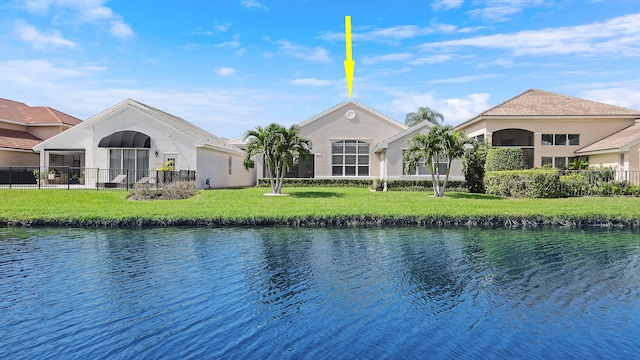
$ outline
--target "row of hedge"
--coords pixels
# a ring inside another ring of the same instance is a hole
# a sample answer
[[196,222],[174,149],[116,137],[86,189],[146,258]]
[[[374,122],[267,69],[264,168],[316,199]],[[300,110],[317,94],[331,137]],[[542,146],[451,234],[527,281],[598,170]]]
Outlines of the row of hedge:
[[531,169],[533,170],[493,171],[485,173],[484,185],[486,193],[499,196],[522,198],[554,198],[574,196],[606,196],[617,195],[640,196],[640,187],[623,181],[614,181],[610,171],[587,171],[575,173],[565,173],[556,169],[548,170]]
[[[371,188],[373,185],[373,181],[364,179],[328,179],[306,178],[285,178],[283,187],[342,187]],[[425,191],[433,189],[432,180],[387,180],[387,190],[404,191]],[[464,192],[468,192],[465,181],[453,180],[449,180],[447,187],[447,191]],[[270,187],[270,182],[268,178],[262,178],[258,180],[258,187]]]

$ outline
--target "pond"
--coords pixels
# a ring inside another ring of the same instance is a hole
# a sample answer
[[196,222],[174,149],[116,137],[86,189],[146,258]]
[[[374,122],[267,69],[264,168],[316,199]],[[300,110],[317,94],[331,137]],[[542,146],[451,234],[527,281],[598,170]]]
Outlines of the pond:
[[300,358],[325,359],[348,358],[636,358],[640,347],[640,233],[620,230],[520,230],[389,228],[339,229],[239,228],[76,229],[12,228],[0,229],[0,351],[3,359],[142,358],[194,359],[209,358]]

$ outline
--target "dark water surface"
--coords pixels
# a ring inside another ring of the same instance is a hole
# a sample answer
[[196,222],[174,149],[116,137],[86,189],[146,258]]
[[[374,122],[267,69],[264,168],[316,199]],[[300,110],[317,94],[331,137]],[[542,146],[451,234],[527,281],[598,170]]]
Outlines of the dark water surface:
[[0,229],[0,359],[192,358],[268,358],[351,359],[410,358],[638,358],[640,354],[640,233],[632,231],[433,229],[410,228],[356,229],[225,228],[221,229],[29,229]]

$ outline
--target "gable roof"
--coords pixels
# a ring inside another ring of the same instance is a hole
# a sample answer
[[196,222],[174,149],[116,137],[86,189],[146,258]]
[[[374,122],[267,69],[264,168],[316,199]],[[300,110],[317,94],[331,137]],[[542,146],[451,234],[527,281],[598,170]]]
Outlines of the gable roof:
[[25,150],[31,150],[33,146],[34,146],[42,142],[41,139],[29,133],[22,131],[13,130],[0,128],[0,148],[8,149]]
[[299,124],[301,128],[317,120],[322,118],[328,114],[332,112],[336,111],[350,104],[354,105],[366,111],[371,113],[395,126],[398,126],[404,130],[407,126],[397,121],[392,118],[377,111],[361,103],[357,102],[342,102],[308,119]]
[[576,151],[576,154],[581,154],[585,155],[590,154],[611,152],[620,151],[628,151],[628,148],[636,143],[640,142],[640,121],[636,119],[636,122],[632,125],[600,140]]
[[[60,136],[69,136],[74,132],[85,128],[89,128],[94,125],[116,113],[128,108],[132,108],[142,112],[183,134],[190,138],[202,147],[212,147],[232,153],[244,154],[244,151],[203,129],[181,118],[158,109],[131,99],[127,99],[105,110],[85,121],[81,125],[59,134],[50,139],[54,139]],[[33,148],[37,151],[44,149],[49,139]]]
[[74,126],[83,122],[79,119],[49,107],[43,106],[29,106],[23,103],[11,100],[0,98],[0,121],[4,120],[25,125],[61,125]]
[[469,120],[457,126],[457,128],[474,122],[483,117],[544,117],[567,116],[609,116],[640,117],[640,111],[564,95],[536,89],[530,89],[498,105],[491,108]]
[[377,152],[382,149],[387,149],[389,146],[389,144],[407,135],[412,133],[424,131],[424,129],[429,129],[436,125],[435,124],[425,120],[418,124],[408,128],[405,130],[379,143],[373,148],[373,152]]

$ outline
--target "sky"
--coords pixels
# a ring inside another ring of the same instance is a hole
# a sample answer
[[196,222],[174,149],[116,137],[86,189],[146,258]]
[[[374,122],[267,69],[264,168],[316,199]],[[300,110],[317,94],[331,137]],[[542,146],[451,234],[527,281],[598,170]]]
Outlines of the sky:
[[640,110],[640,1],[636,0],[283,0],[5,0],[0,2],[0,97],[36,106],[48,106],[85,120],[129,97],[180,117],[224,138],[238,138],[246,131],[275,122],[289,127],[349,99],[343,63],[345,59],[345,16],[351,16],[355,73],[352,98],[403,123],[405,115],[423,105],[443,113],[446,124],[456,125],[531,88],[535,88]]

